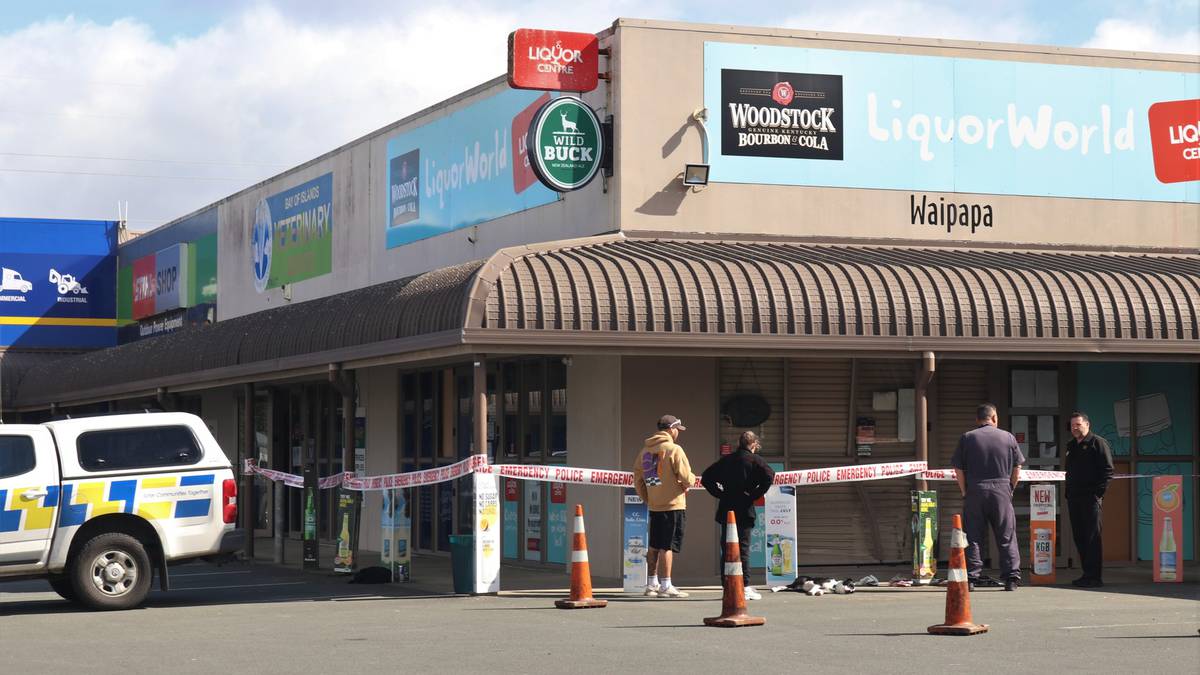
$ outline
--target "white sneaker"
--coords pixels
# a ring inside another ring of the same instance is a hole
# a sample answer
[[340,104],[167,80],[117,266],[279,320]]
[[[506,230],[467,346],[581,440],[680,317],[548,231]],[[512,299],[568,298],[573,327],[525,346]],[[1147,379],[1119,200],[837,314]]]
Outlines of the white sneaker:
[[689,597],[689,594],[680,590],[672,585],[664,589],[660,589],[657,594],[659,597],[676,598],[685,598]]
[[660,590],[658,586],[652,586],[646,585],[644,592],[644,596],[649,597],[658,597]]
[[744,589],[744,600],[761,600],[762,596],[754,587],[750,586],[746,586]]

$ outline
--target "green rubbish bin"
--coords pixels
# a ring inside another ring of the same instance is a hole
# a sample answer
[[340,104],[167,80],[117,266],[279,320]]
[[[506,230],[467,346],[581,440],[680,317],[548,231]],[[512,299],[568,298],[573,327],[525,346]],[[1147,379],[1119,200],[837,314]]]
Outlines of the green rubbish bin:
[[453,581],[454,592],[462,594],[472,593],[474,589],[474,535],[450,535]]

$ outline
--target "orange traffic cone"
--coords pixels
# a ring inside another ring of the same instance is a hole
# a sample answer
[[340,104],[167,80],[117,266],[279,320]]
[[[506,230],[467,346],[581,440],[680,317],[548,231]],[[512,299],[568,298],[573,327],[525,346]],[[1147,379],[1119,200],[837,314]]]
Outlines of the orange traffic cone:
[[962,516],[956,513],[953,517],[953,529],[951,537],[951,549],[946,598],[945,623],[928,627],[928,633],[938,635],[971,635],[988,632],[988,626],[974,624],[971,615],[965,555],[967,540],[962,528]]
[[569,599],[556,601],[555,606],[561,609],[597,608],[607,606],[607,600],[598,600],[593,598],[582,505],[577,504],[574,522],[573,541],[571,564],[571,590]]
[[709,626],[726,627],[757,626],[765,624],[765,618],[747,615],[744,593],[744,583],[735,516],[733,511],[729,511],[727,515],[724,557],[722,612],[720,616],[704,618],[704,624]]

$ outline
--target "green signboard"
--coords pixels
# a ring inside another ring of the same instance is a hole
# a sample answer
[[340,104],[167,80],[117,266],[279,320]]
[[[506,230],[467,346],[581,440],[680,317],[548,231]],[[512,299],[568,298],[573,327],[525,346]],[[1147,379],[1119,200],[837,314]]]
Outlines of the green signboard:
[[580,189],[592,180],[601,166],[603,151],[603,134],[600,123],[594,112],[582,101],[573,97],[561,97],[548,102],[534,115],[527,137],[528,153],[534,173],[544,185],[560,192]]

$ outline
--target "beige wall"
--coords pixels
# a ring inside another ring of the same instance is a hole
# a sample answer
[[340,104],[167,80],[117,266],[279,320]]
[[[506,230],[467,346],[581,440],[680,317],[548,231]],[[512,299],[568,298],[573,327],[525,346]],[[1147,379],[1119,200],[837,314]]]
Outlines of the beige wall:
[[[622,230],[912,240],[965,243],[1013,243],[1123,247],[1200,248],[1200,206],[1195,204],[903,191],[715,183],[695,192],[684,190],[679,179],[685,163],[702,161],[701,130],[689,119],[695,109],[704,106],[704,41],[889,52],[1155,70],[1200,71],[1200,61],[1178,57],[1024,46],[852,36],[765,29],[745,29],[621,20],[616,36],[616,176],[619,180],[618,212]],[[994,222],[991,229],[952,228],[912,224],[910,195],[956,203],[992,205]],[[709,129],[720,124],[720,111],[710,110]]]
[[[620,426],[622,379],[620,356],[573,356],[567,372],[568,397],[567,420],[568,463],[575,468],[621,469],[621,447]],[[568,517],[573,516],[573,506],[578,503],[584,506],[591,571],[594,576],[619,580],[622,576],[622,490],[604,486],[567,485]]]
[[[695,473],[700,473],[719,456],[717,359],[708,358],[623,357],[621,366],[621,465],[622,470],[631,470],[645,438],[655,432],[657,419],[664,414],[672,414],[683,420],[688,429],[680,435],[679,442],[684,448]],[[716,570],[718,530],[714,520],[715,500],[702,490],[688,493],[688,523],[682,551],[676,557],[672,580],[682,584],[717,584]]]
[[[391,474],[398,471],[398,382],[396,368],[374,368],[356,371],[359,390],[359,406],[366,409],[366,452],[367,475]],[[364,495],[360,536],[360,550],[379,552],[381,545],[380,514],[382,506],[382,493],[378,491],[366,491]]]

